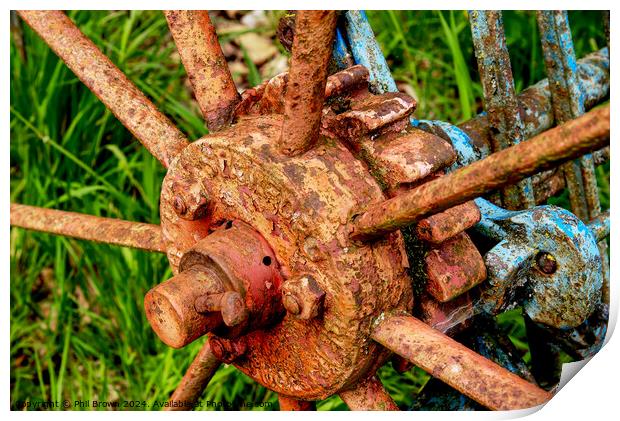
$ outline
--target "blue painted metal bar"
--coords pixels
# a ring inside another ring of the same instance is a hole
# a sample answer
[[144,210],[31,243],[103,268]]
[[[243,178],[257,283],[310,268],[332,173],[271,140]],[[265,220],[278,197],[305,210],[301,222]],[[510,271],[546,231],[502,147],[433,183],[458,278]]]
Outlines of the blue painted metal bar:
[[588,227],[592,232],[598,241],[602,241],[609,236],[610,232],[610,210],[605,211],[607,212],[602,213],[596,218],[590,221]]
[[344,13],[344,28],[347,38],[355,63],[364,65],[369,71],[370,75],[370,90],[376,94],[380,94],[390,92],[399,92],[382,52],[364,12],[351,10]]
[[343,70],[356,64],[348,46],[344,35],[342,29],[338,27],[336,30],[336,34],[335,38],[332,58],[334,63],[339,70]]
[[[585,94],[580,84],[577,69],[577,63],[568,18],[568,13],[564,11],[537,11],[537,18],[547,73],[550,83],[549,85],[556,124],[560,124],[571,119],[577,118],[585,113]],[[591,153],[562,166],[564,173],[572,211],[580,218],[586,221],[596,218],[601,212],[594,162]],[[600,242],[599,246],[601,257],[603,261],[603,269],[606,286],[609,280],[607,251],[607,246],[605,242]]]
[[[470,11],[469,14],[475,53],[477,60],[491,132],[493,151],[498,151],[519,143],[524,139],[523,133],[524,129],[519,110],[505,37],[501,12],[497,11]],[[507,187],[502,190],[503,205],[511,209],[528,208],[535,205],[534,194],[530,179],[525,179],[516,185]]]

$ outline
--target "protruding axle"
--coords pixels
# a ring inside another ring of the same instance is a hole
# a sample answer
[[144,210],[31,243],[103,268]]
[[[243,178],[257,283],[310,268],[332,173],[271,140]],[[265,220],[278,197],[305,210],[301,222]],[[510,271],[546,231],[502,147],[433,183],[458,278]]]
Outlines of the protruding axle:
[[410,315],[387,315],[379,321],[372,334],[373,339],[464,394],[492,410],[508,410],[529,408],[546,403],[552,396],[551,394],[494,363]]
[[285,97],[285,118],[279,144],[279,150],[283,153],[289,155],[298,155],[310,149],[318,138],[324,98],[329,59],[331,55],[336,24],[336,12],[323,10],[308,11],[300,10],[296,16],[296,31],[293,43],[293,53]]
[[388,200],[369,206],[368,210],[353,220],[351,237],[360,240],[376,237],[399,229],[415,222],[427,215],[442,211],[529,176],[591,151],[602,148],[609,143],[610,121],[610,110],[608,105],[591,111],[586,114],[519,144],[493,154],[482,160],[426,183],[419,187]]
[[[146,314],[150,324],[161,340],[170,346],[177,348],[185,346],[208,332],[227,337],[236,337],[249,330],[269,324],[284,312],[281,302],[281,277],[275,255],[265,240],[248,225],[240,221],[228,221],[183,254],[179,267],[180,273],[150,290],[145,297]],[[219,355],[213,348],[213,353]]]

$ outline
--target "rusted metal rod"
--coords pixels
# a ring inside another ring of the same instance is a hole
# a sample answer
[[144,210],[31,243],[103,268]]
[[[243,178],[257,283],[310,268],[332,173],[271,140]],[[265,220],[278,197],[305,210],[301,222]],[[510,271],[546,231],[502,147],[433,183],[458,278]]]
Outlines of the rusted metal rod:
[[112,112],[133,135],[167,168],[170,162],[188,143],[185,137],[164,114],[159,111],[155,106],[97,47],[91,40],[87,38],[62,11],[19,11],[20,15],[41,37],[78,77]]
[[202,113],[206,121],[209,131],[217,131],[229,125],[232,120],[234,109],[240,98],[218,40],[217,34],[206,10],[176,10],[164,12],[171,32],[192,86]]
[[278,143],[279,150],[283,153],[289,155],[298,155],[310,149],[318,138],[324,98],[329,61],[331,56],[336,24],[336,12],[323,10],[311,11],[299,10],[296,16],[296,30],[293,45],[291,64],[288,83],[285,94],[285,116],[281,136]]
[[588,227],[592,232],[598,241],[603,242],[605,238],[609,236],[610,232],[610,209],[598,215],[596,218],[595,218],[589,222]]
[[10,222],[12,226],[59,235],[67,236],[85,240],[117,245],[157,252],[166,252],[160,226],[156,225],[95,216],[18,204],[11,204],[10,215]]
[[588,112],[583,116],[557,127],[519,144],[493,154],[468,166],[457,170],[445,176],[437,178],[405,193],[388,200],[370,205],[367,211],[356,217],[352,224],[351,238],[362,240],[378,236],[394,231],[411,224],[430,214],[440,212],[541,171],[602,147],[609,143],[610,119],[609,105]]
[[523,409],[541,405],[551,399],[551,394],[494,363],[412,316],[395,314],[385,316],[379,319],[372,333],[373,339],[381,344],[477,402],[493,410],[504,410]]
[[[519,143],[524,139],[524,128],[518,108],[518,103],[515,91],[510,59],[506,43],[501,11],[470,11],[470,18],[473,43],[483,90],[491,134],[492,151],[496,152]],[[535,204],[531,180],[525,179],[514,185],[508,185],[502,189],[502,201],[505,207],[511,209],[532,208]]]
[[315,411],[316,409],[315,403],[311,401],[305,401],[299,400],[279,394],[278,398],[280,409],[280,411]]
[[398,407],[379,380],[375,375],[371,378],[361,381],[352,389],[338,393],[340,397],[352,411],[399,411]]
[[203,391],[219,367],[221,363],[214,355],[207,339],[187,370],[183,378],[171,396],[165,411],[191,410],[202,394]]
[[[524,124],[524,138],[530,138],[554,126],[554,119],[548,79],[544,79],[523,90],[517,97],[519,105],[519,111]],[[608,97],[610,84],[609,59],[609,52],[607,48],[603,49],[590,54],[577,61],[577,74],[584,98],[584,102],[586,110],[590,109]],[[491,153],[491,132],[488,115],[482,114],[457,126],[467,133],[477,148],[485,156]]]

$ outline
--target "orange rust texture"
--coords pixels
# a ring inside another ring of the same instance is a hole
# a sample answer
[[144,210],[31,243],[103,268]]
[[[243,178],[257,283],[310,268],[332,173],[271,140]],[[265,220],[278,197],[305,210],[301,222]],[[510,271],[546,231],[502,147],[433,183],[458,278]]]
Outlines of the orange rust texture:
[[[284,93],[289,80],[289,72],[284,72],[253,88],[244,91],[241,96],[241,102],[237,105],[236,112],[236,116],[251,115],[261,115],[275,113],[283,114],[285,109],[284,104]],[[369,78],[369,73],[367,69],[361,65],[356,65],[329,76],[326,83],[325,90],[325,98],[348,94],[357,90],[367,90],[367,86]]]
[[352,411],[399,411],[398,407],[383,386],[380,381],[375,375],[358,383],[355,388],[341,392],[339,396],[347,405]]
[[164,11],[171,32],[192,86],[197,100],[210,132],[221,130],[231,123],[235,107],[240,99],[225,58],[219,43],[215,29],[210,19],[207,11],[189,10]]
[[299,400],[279,394],[278,396],[279,406],[280,411],[312,411],[316,410],[315,403],[310,401],[305,401]]
[[[283,308],[280,302],[280,286],[282,281],[274,254],[264,239],[248,225],[240,221],[235,221],[221,227],[195,245],[183,255],[180,266],[180,273],[167,281],[156,286],[147,293],[144,302],[148,320],[160,339],[170,346],[177,348],[183,347],[208,332],[235,337],[249,329],[258,328],[271,323],[282,315]],[[230,306],[221,301],[213,308],[203,313],[196,309],[201,298],[223,298],[224,292],[236,292],[240,302]],[[239,317],[244,312],[249,312],[249,317]]]
[[467,233],[463,232],[441,244],[429,252],[425,259],[426,271],[428,278],[426,288],[427,292],[440,302],[447,302],[467,291],[483,281],[487,274],[483,259]]
[[477,224],[480,220],[481,216],[480,212],[474,201],[470,201],[430,216],[420,221],[416,228],[417,238],[433,244],[438,244]]
[[426,293],[422,293],[419,299],[416,309],[416,314],[420,320],[435,329],[450,336],[455,334],[470,326],[474,314],[473,303],[469,293],[465,293],[445,303],[441,303]]
[[508,410],[529,408],[546,403],[553,396],[549,393],[478,354],[412,316],[395,314],[386,316],[379,321],[372,335],[373,339],[459,391],[474,400],[492,410]]
[[[413,304],[411,281],[406,272],[407,259],[401,233],[394,233],[372,244],[352,244],[348,237],[347,224],[353,212],[363,206],[385,200],[381,190],[363,163],[358,160],[339,142],[322,140],[303,156],[290,157],[280,154],[275,143],[282,130],[283,116],[242,117],[233,128],[200,138],[182,152],[164,179],[161,198],[161,217],[172,269],[177,273],[182,255],[209,233],[209,227],[231,219],[243,220],[259,232],[272,248],[286,282],[304,275],[312,276],[325,294],[322,313],[316,318],[304,320],[288,313],[278,323],[246,333],[243,337],[247,344],[245,352],[234,361],[234,365],[246,374],[269,389],[302,400],[319,400],[352,387],[361,379],[368,377],[389,358],[390,353],[368,337],[372,322],[381,312],[396,309],[411,311]],[[180,178],[199,182],[214,204],[209,216],[197,221],[185,221],[176,214],[171,203],[173,183]]]
[[336,23],[336,12],[323,10],[313,11],[299,10],[296,16],[296,27],[289,79],[285,95],[285,119],[278,146],[280,151],[288,155],[297,155],[309,150],[317,140],[319,133],[329,61],[331,55]]
[[75,25],[62,11],[19,11],[20,15],[41,37],[78,77],[112,112],[122,123],[164,166],[168,168],[170,161],[189,143],[185,137],[164,114],[159,111],[150,101]]
[[18,204],[11,204],[10,217],[11,225],[33,230],[72,237],[80,239],[123,246],[164,253],[166,249],[162,237],[162,232],[160,226],[156,225],[95,216]]
[[450,165],[456,160],[456,155],[451,145],[439,137],[416,128],[409,128],[405,134],[394,135],[394,134],[385,135],[373,140],[368,138],[361,139],[354,149],[359,148],[361,158],[366,161],[374,177],[390,192],[396,192],[402,186],[406,188],[410,185],[421,181]]
[[221,363],[213,354],[207,340],[196,356],[187,370],[183,378],[169,399],[169,405],[164,409],[169,411],[188,410],[193,409],[193,404],[195,404],[201,396],[203,391],[217,370]]
[[442,211],[475,198],[538,172],[548,169],[568,160],[603,147],[609,143],[610,120],[610,110],[608,105],[589,112],[582,116],[521,143],[493,154],[464,168],[459,169],[445,176],[437,178],[403,194],[377,204],[370,205],[367,211],[356,218],[352,226],[352,237],[358,239],[374,237],[396,230],[413,223],[430,214]]

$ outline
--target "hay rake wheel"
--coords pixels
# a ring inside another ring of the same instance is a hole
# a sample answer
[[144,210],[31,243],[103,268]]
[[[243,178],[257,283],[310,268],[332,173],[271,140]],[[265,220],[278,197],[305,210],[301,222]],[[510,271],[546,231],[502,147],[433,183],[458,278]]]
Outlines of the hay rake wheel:
[[[145,297],[146,316],[160,339],[177,349],[208,333],[208,338],[171,398],[169,409],[187,409],[201,394],[221,362],[230,363],[277,394],[283,410],[313,409],[312,402],[337,393],[351,409],[399,409],[374,373],[394,353],[420,367],[458,391],[489,409],[515,409],[541,405],[553,396],[535,384],[457,342],[446,334],[455,325],[441,326],[451,316],[450,303],[465,303],[471,314],[500,312],[519,297],[534,325],[583,331],[607,298],[605,246],[595,247],[609,232],[609,212],[601,213],[592,166],[609,155],[609,106],[584,112],[609,94],[607,50],[576,63],[565,12],[538,12],[550,82],[515,95],[499,12],[470,12],[470,17],[488,114],[456,127],[445,123],[412,119],[416,101],[398,91],[362,12],[299,11],[294,20],[291,71],[238,95],[206,11],[167,11],[165,15],[210,133],[191,143],[79,30],[61,11],[24,11],[19,14],[168,170],[161,189],[161,226],[11,204],[11,225],[20,227],[167,254],[175,276],[150,290]],[[428,279],[425,293],[415,295],[416,309],[424,308],[420,319],[412,316],[414,293],[407,270],[412,264],[402,232],[422,238],[431,250],[425,260]],[[588,226],[567,211],[534,206],[567,185],[574,211]],[[466,230],[474,226],[498,244],[482,258]],[[564,282],[580,282],[581,292],[550,298],[548,289]],[[517,212],[500,209],[479,197],[499,189],[501,203]],[[565,264],[575,251],[582,257],[572,270]],[[531,247],[528,238],[540,238],[547,248]],[[528,298],[518,295],[527,280]],[[581,347],[583,354],[601,342]],[[328,76],[328,67],[341,70]],[[521,262],[512,267],[506,258]]]

